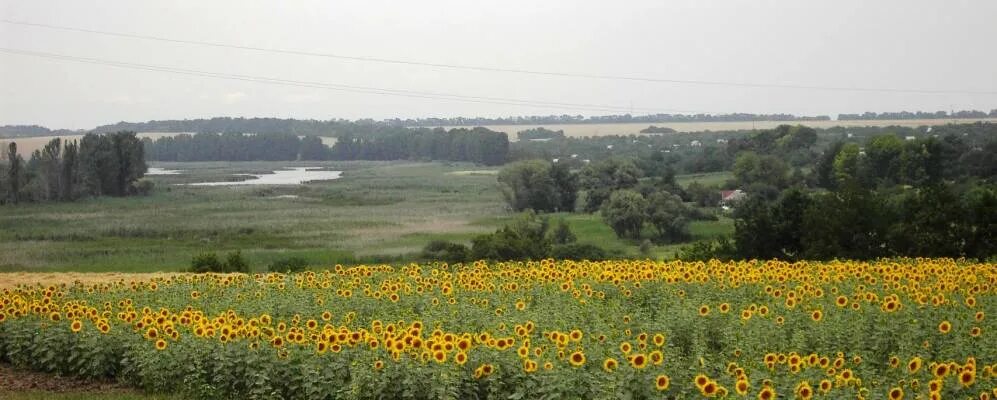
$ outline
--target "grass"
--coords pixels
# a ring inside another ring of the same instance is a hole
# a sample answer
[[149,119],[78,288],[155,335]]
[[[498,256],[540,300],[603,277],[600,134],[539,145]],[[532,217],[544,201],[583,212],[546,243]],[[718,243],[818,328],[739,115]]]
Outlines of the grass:
[[[73,203],[23,204],[4,208],[0,218],[0,271],[176,271],[186,266],[193,255],[206,251],[240,251],[258,271],[273,260],[297,255],[319,265],[372,261],[415,253],[431,238],[469,240],[472,236],[496,227],[474,221],[506,215],[505,206],[495,186],[495,175],[450,174],[474,168],[470,164],[351,162],[302,163],[252,162],[247,163],[155,163],[157,167],[185,170],[183,175],[149,176],[157,184],[153,194],[147,197],[89,199]],[[174,184],[229,179],[233,174],[266,172],[286,166],[318,166],[345,171],[342,179],[295,186],[271,186],[189,187]],[[298,198],[277,198],[284,195],[294,195]]]
[[712,185],[721,186],[729,180],[734,178],[732,173],[728,171],[722,172],[702,173],[678,175],[676,177],[676,183],[682,186],[687,186],[691,183],[697,181],[701,184],[708,186]]
[[[618,238],[610,227],[604,223],[598,213],[590,214],[575,213],[577,214],[554,214],[552,218],[564,218],[581,243],[594,245],[604,248],[612,254],[627,257],[642,257],[639,251],[640,241]],[[669,259],[674,258],[675,252],[692,242],[729,234],[733,232],[733,219],[722,217],[717,221],[692,221],[689,226],[691,237],[688,242],[673,244],[656,244],[651,246],[650,257],[656,259]],[[651,238],[646,233],[644,237]]]
[[[512,219],[497,188],[495,174],[465,172],[480,169],[466,163],[354,162],[326,162],[154,163],[156,167],[184,170],[184,174],[149,176],[156,186],[151,196],[143,197],[89,199],[71,203],[24,204],[4,207],[0,216],[0,271],[154,272],[182,270],[197,253],[240,251],[258,272],[277,259],[299,256],[316,265],[408,261],[433,239],[469,243],[473,236],[492,231]],[[233,179],[234,174],[263,173],[290,166],[311,166],[345,171],[342,179],[294,186],[181,186],[177,184]],[[639,241],[619,240],[598,214],[555,214],[566,219],[581,242],[601,246],[616,256],[639,257]],[[733,231],[729,218],[718,221],[695,221],[690,225],[693,241]],[[653,246],[651,257],[672,258],[679,245]],[[727,173],[679,176],[680,183],[692,179],[721,181],[730,177]]]

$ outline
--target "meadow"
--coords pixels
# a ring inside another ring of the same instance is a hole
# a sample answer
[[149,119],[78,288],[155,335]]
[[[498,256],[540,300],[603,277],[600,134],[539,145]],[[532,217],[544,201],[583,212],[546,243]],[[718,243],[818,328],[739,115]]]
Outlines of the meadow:
[[150,394],[202,398],[580,398],[860,398],[864,399],[991,398],[997,394],[997,345],[992,314],[997,307],[997,268],[993,265],[942,259],[898,259],[875,262],[815,262],[745,261],[724,263],[632,261],[580,262],[546,260],[537,262],[333,266],[324,270],[295,274],[182,275],[64,285],[40,283],[4,290],[0,296],[0,358],[16,367],[84,378],[112,380]]
[[[366,262],[412,261],[429,241],[438,239],[468,243],[473,236],[493,231],[515,216],[507,207],[498,189],[494,170],[467,164],[350,161],[332,162],[155,163],[154,167],[184,171],[178,175],[147,175],[156,187],[148,197],[96,198],[69,203],[48,203],[7,205],[0,209],[0,271],[154,272],[186,269],[192,257],[202,252],[226,252],[240,250],[255,271],[263,271],[271,261],[296,256],[320,266]],[[241,179],[234,174],[258,174],[295,166],[344,171],[341,179],[296,185],[270,186],[190,187],[175,184]],[[557,214],[553,218],[564,218],[584,242],[600,245],[623,257],[639,257],[638,244],[618,239],[597,214]],[[714,222],[695,221],[690,228],[696,240],[733,230],[729,218]],[[650,254],[654,258],[671,258],[678,246],[655,246]],[[694,179],[722,179],[723,174]]]

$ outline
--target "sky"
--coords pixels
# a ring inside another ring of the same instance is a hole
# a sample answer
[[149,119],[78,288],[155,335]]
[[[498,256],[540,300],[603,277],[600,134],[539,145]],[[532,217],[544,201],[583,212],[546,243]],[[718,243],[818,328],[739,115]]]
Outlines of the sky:
[[[473,70],[351,60],[169,42],[0,23],[0,48],[49,54],[48,58],[0,52],[0,124],[37,124],[53,128],[85,129],[113,122],[227,116],[332,119],[537,115],[588,115],[668,113],[790,113],[800,115],[831,115],[869,111],[997,109],[996,1],[877,0],[749,1],[676,0],[634,1],[376,1],[222,1],[0,1],[0,20],[249,47],[428,63],[590,75],[775,85],[946,91],[957,93],[929,93],[802,89],[604,79]],[[148,70],[149,66],[303,82],[283,85]],[[404,96],[331,90],[328,84],[411,92]],[[53,59],[52,55],[97,59],[99,64]],[[439,98],[441,94],[475,97],[471,102]],[[109,66],[107,62],[142,64],[144,69]],[[530,101],[529,105],[508,105],[510,99]]]

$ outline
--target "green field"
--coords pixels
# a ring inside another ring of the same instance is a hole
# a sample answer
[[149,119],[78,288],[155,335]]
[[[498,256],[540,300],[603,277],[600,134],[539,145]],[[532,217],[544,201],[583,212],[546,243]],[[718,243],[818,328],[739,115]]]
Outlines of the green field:
[[734,178],[733,174],[728,171],[716,172],[679,175],[676,176],[676,182],[683,186],[687,186],[693,182],[698,182],[701,184],[709,186],[713,185],[720,186],[729,180]]
[[[261,270],[273,260],[299,255],[315,265],[332,265],[338,263],[411,261],[428,241],[439,239],[469,243],[473,236],[496,229],[512,217],[500,195],[494,174],[470,164],[379,162],[247,162],[239,163],[157,163],[152,166],[185,171],[180,175],[147,176],[156,186],[150,197],[98,198],[69,203],[25,204],[0,208],[0,271],[176,271],[186,267],[193,255],[206,251],[219,252],[241,250],[253,269]],[[294,186],[248,186],[194,187],[175,184],[240,179],[233,174],[263,173],[290,166],[311,166],[345,171],[341,179]],[[640,256],[637,242],[619,240],[597,214],[566,214],[553,217],[565,217],[582,242],[596,244],[620,256]],[[732,229],[729,219],[716,222],[694,222],[691,228],[696,240]],[[655,247],[650,255],[656,258],[671,258],[677,245]]]

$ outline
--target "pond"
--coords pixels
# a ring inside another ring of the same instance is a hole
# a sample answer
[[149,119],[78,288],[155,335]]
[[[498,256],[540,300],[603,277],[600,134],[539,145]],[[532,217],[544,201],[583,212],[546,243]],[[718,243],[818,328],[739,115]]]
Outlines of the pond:
[[239,174],[239,176],[248,176],[253,177],[248,179],[239,181],[204,182],[185,184],[191,186],[224,186],[247,185],[297,185],[312,181],[333,180],[341,177],[342,171],[335,171],[323,170],[319,167],[298,167],[281,170],[277,170],[270,174]]

